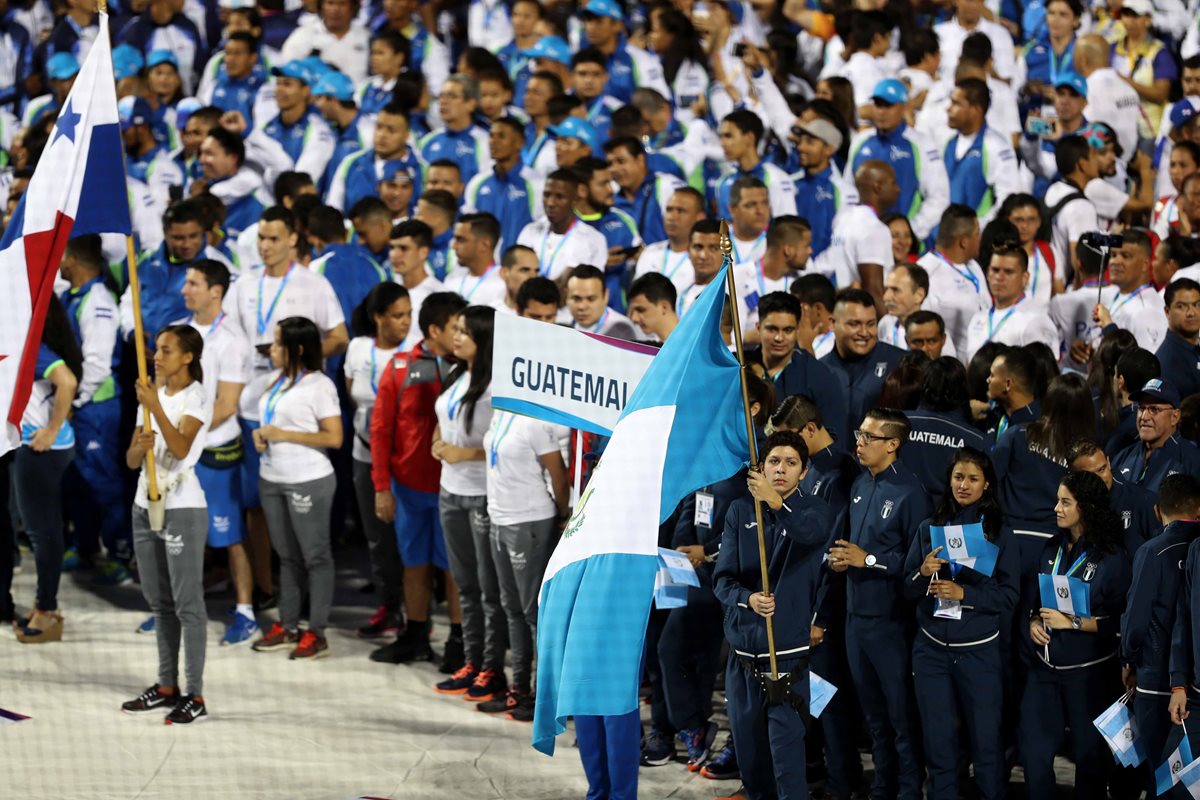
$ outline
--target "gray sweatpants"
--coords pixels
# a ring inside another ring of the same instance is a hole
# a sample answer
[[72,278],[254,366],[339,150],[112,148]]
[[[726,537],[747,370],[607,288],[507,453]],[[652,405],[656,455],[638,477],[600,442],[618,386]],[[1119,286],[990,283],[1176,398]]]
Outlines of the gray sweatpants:
[[283,628],[293,632],[298,630],[304,583],[307,575],[310,606],[309,630],[321,636],[328,623],[333,599],[335,570],[330,541],[331,508],[336,486],[336,478],[332,474],[316,480],[292,484],[276,483],[260,478],[260,495],[270,540],[280,559],[279,611]]
[[551,518],[512,526],[491,524],[492,536],[496,552],[495,563],[499,584],[501,600],[508,623],[508,633],[512,651],[513,687],[521,691],[530,691],[532,664],[536,648],[537,603],[543,575],[554,545],[555,518]]
[[367,541],[372,580],[381,605],[394,614],[400,611],[403,591],[403,568],[398,549],[395,530],[392,524],[380,520],[375,513],[375,495],[370,463],[353,460],[353,481],[364,534]]
[[451,572],[459,591],[462,614],[462,626],[466,661],[474,664],[481,669],[490,668],[502,673],[508,637],[507,623],[501,603],[491,538],[486,496],[461,496],[442,490],[439,495],[439,510]]
[[207,509],[197,508],[166,510],[164,531],[156,533],[150,529],[147,511],[134,505],[132,517],[133,540],[143,595],[155,617],[155,630],[159,660],[158,683],[167,687],[178,687],[179,658],[181,639],[184,651],[184,671],[189,695],[202,695],[206,649],[207,619],[203,591],[203,561],[208,529]]

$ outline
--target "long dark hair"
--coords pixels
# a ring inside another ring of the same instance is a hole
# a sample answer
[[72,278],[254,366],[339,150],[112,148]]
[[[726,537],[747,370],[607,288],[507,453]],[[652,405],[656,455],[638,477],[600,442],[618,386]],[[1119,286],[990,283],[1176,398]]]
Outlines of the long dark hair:
[[943,355],[929,364],[925,370],[921,393],[920,407],[943,413],[954,411],[960,411],[968,421],[971,417],[969,400],[966,369],[958,359]]
[[386,314],[388,309],[396,302],[401,299],[411,297],[406,288],[399,284],[391,281],[386,281],[375,286],[358,306],[353,310],[351,322],[353,330],[356,336],[369,336],[373,338],[378,335],[375,317]]
[[81,348],[70,325],[68,316],[65,308],[57,296],[51,294],[42,333],[41,342],[61,358],[78,381],[82,379],[83,369],[83,360]]
[[1026,434],[1029,444],[1040,451],[1043,456],[1066,467],[1071,441],[1095,435],[1095,416],[1090,394],[1084,379],[1074,372],[1056,376],[1051,380],[1042,403],[1042,417],[1029,424]]
[[[492,347],[495,309],[489,306],[469,306],[461,314],[467,333],[475,343],[476,352],[470,371],[470,383],[462,398],[463,430],[470,434],[473,413],[477,402],[489,388],[492,374]],[[467,369],[466,364],[459,364],[443,384],[443,392],[452,387]]]
[[322,369],[323,361],[320,332],[314,322],[304,317],[289,317],[279,322],[278,327],[281,345],[286,353],[286,363],[283,368],[285,376],[294,371],[302,370],[317,372]]
[[998,485],[994,468],[989,456],[985,453],[973,447],[965,446],[958,449],[947,468],[945,484],[946,489],[934,512],[932,520],[939,525],[944,525],[959,515],[963,508],[954,497],[951,484],[951,477],[956,466],[962,463],[972,464],[980,469],[987,485],[978,503],[982,524],[986,538],[994,543],[1002,528],[1004,516],[997,492]]
[[202,359],[204,343],[203,336],[194,328],[186,323],[177,325],[169,325],[160,330],[155,340],[166,334],[174,336],[183,352],[191,354],[193,358],[188,367],[188,373],[191,380],[197,383],[203,383]]
[[906,411],[916,410],[920,403],[925,374],[930,362],[927,354],[919,350],[913,350],[905,353],[896,369],[891,372],[885,380],[878,402],[879,405]]
[[1132,333],[1124,329],[1118,329],[1103,336],[1092,356],[1087,379],[1089,385],[1098,395],[1102,429],[1106,434],[1112,432],[1119,422],[1120,396],[1116,386],[1116,377],[1117,363],[1122,355],[1138,347],[1136,339]]
[[1122,540],[1122,528],[1119,516],[1110,508],[1110,492],[1103,480],[1092,472],[1076,471],[1063,476],[1059,484],[1070,492],[1079,506],[1083,528],[1083,534],[1080,540],[1086,550],[1101,553],[1117,552]]
[[[701,66],[707,74],[709,60],[702,47],[698,33],[688,17],[672,6],[664,5],[659,13],[658,24],[672,35],[672,41],[667,53],[661,56],[664,74],[668,88],[672,85],[684,62],[690,60]],[[650,13],[656,13],[653,8]]]

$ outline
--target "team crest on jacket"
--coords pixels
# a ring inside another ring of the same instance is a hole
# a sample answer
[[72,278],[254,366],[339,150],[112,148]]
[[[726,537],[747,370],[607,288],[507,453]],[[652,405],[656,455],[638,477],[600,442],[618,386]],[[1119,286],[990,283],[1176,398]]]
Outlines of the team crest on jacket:
[[1083,580],[1086,582],[1090,581],[1093,577],[1097,568],[1096,564],[1089,562],[1085,565],[1085,570],[1083,576]]
[[881,378],[885,376],[887,369],[887,362],[877,362],[874,370],[876,377]]
[[1131,524],[1131,510],[1123,510],[1122,513],[1122,518],[1125,531],[1130,528]]
[[885,501],[881,510],[881,518],[887,519],[890,514],[894,506],[894,502],[890,500]]

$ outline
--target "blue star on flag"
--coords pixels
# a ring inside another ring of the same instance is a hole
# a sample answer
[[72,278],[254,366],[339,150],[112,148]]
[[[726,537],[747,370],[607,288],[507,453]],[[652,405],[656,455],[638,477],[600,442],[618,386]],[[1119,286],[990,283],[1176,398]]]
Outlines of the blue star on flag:
[[81,115],[73,111],[72,105],[72,101],[68,100],[67,106],[57,120],[55,127],[56,132],[52,143],[57,141],[57,139],[64,136],[73,143],[75,143],[75,130],[77,125],[81,119]]

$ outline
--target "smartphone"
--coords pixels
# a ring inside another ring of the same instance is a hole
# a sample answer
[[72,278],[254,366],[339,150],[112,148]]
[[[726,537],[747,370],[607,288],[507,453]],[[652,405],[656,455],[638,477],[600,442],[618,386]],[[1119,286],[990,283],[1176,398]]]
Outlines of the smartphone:
[[1027,131],[1030,135],[1044,137],[1054,136],[1057,132],[1057,118],[1028,117],[1026,125]]
[[743,59],[747,51],[747,44],[744,42],[740,42],[734,46],[733,52],[734,58]]

